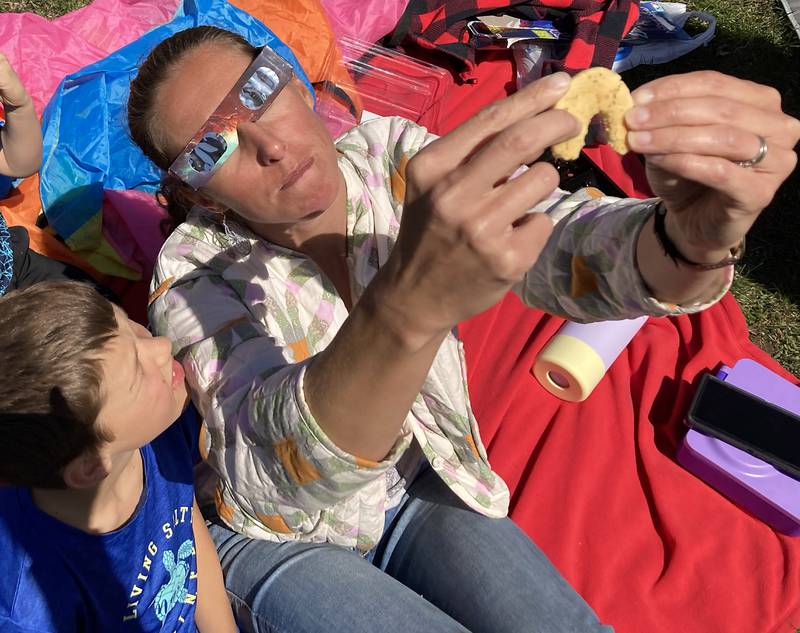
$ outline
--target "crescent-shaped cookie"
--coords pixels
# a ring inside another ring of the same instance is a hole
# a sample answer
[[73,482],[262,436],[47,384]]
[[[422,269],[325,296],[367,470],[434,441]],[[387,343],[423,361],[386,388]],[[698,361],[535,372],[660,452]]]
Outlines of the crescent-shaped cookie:
[[629,90],[618,74],[604,67],[595,67],[582,71],[574,76],[567,91],[555,105],[554,108],[568,111],[578,119],[581,125],[581,131],[574,137],[552,146],[552,153],[555,158],[566,160],[573,160],[577,159],[584,145],[590,121],[596,114],[600,114],[608,143],[618,154],[625,154],[628,150],[626,139],[627,129],[624,122],[624,114],[634,106]]

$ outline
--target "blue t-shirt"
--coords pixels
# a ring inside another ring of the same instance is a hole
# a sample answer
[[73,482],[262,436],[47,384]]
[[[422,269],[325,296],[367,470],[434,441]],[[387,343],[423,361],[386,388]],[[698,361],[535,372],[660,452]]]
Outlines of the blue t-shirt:
[[0,488],[0,628],[2,632],[140,632],[188,633],[197,631],[194,621],[197,588],[196,561],[192,523],[193,492],[190,444],[192,433],[182,421],[174,424],[141,451],[144,465],[145,483],[139,506],[131,519],[116,531],[94,536],[62,523],[36,508],[28,489],[12,487]]

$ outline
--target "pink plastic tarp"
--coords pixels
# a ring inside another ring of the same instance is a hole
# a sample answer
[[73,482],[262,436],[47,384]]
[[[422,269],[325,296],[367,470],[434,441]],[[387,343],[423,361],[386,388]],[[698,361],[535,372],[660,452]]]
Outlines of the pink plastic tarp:
[[366,2],[362,0],[320,0],[336,37],[348,36],[369,42],[375,42],[393,30],[408,5],[409,0],[383,0],[379,2]]
[[106,56],[111,52],[132,41],[154,26],[170,19],[178,5],[177,0],[96,0],[89,5],[54,20],[49,20],[31,13],[0,13],[0,48],[22,79],[40,115],[59,82],[67,75]]

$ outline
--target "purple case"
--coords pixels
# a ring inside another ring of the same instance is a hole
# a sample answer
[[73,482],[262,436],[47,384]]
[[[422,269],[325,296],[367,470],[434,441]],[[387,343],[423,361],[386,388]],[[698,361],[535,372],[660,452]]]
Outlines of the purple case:
[[[800,481],[779,471],[769,464],[723,441],[690,429],[679,448],[677,455],[678,462],[691,472],[708,483],[736,503],[778,531],[793,536],[800,536]],[[732,367],[723,366],[717,373],[717,377],[750,393],[792,412],[800,414],[800,388],[751,359],[741,359]]]

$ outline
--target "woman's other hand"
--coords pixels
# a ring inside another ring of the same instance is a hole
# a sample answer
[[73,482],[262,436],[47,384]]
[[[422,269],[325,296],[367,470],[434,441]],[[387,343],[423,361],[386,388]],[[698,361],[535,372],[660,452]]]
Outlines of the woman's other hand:
[[[667,208],[666,233],[687,259],[702,263],[712,263],[724,259],[745,235],[763,209],[771,202],[778,188],[793,170],[797,161],[794,148],[800,138],[800,122],[782,111],[780,93],[772,88],[711,71],[702,71],[661,78],[644,85],[632,93],[637,106],[627,113],[628,141],[632,149],[646,156],[648,180],[654,192],[662,198]],[[736,163],[756,158],[760,152],[762,138],[768,150],[761,161],[749,167]]]

